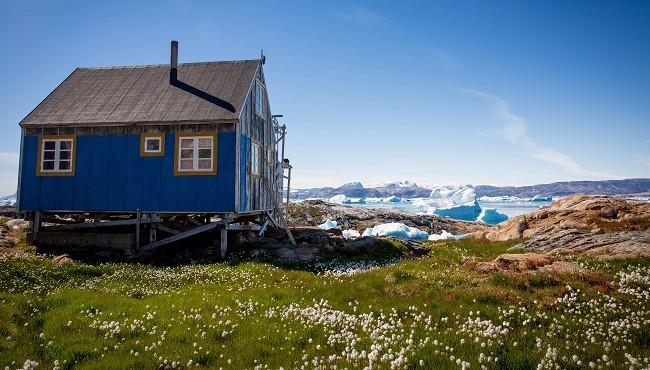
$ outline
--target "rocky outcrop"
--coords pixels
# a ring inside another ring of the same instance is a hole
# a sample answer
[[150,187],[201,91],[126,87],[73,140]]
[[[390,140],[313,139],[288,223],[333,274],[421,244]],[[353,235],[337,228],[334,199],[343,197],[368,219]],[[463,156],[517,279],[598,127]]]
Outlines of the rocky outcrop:
[[280,233],[263,238],[240,241],[233,247],[237,254],[243,254],[258,259],[266,258],[274,261],[283,262],[297,261],[306,262],[329,258],[376,258],[380,259],[402,257],[419,257],[429,253],[429,248],[415,241],[381,237],[364,237],[351,240],[346,239],[336,233],[319,229],[315,227],[301,227],[292,229],[297,245],[293,245]]
[[461,234],[477,232],[483,232],[489,228],[484,225],[470,222],[454,220],[433,215],[418,215],[393,209],[371,208],[355,207],[330,203],[318,200],[311,200],[298,203],[290,204],[288,220],[291,225],[304,226],[302,225],[316,226],[323,223],[328,219],[336,221],[339,226],[344,229],[355,229],[362,233],[365,229],[384,223],[399,222],[411,227],[415,227],[429,233],[439,233],[444,230],[453,234]]
[[466,262],[465,265],[479,272],[533,272],[556,273],[583,273],[587,271],[576,264],[569,262],[557,260],[549,255],[534,253],[525,253],[523,254],[505,254],[498,256],[495,260],[487,262]]
[[624,231],[604,232],[596,231],[592,233],[574,229],[568,229],[552,233],[540,234],[515,246],[514,248],[522,248],[536,252],[554,254],[587,254],[592,255],[599,259],[607,259],[650,258],[650,230],[636,231]]
[[605,196],[588,196],[581,195],[568,197],[557,201],[550,206],[526,215],[516,217],[490,229],[476,233],[475,237],[496,241],[519,239],[528,239],[512,248],[550,254],[589,254],[601,259],[614,259],[650,257],[650,203]]
[[490,229],[482,230],[474,234],[477,237],[495,241],[500,241],[524,238],[530,238],[538,235],[555,233],[561,230],[574,229],[582,231],[601,231],[606,232],[617,231],[646,230],[650,228],[650,203],[634,201],[614,197],[577,195],[555,201],[552,205],[529,214],[515,217]]

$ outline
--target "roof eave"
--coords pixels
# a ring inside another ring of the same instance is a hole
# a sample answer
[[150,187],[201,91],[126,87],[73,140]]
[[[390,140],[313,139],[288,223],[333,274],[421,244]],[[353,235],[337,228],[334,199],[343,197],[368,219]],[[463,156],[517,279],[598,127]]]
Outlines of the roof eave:
[[100,127],[120,127],[142,125],[140,126],[149,125],[158,125],[156,126],[164,125],[193,124],[227,123],[236,124],[239,120],[239,118],[233,118],[231,119],[217,119],[195,120],[158,121],[144,121],[122,122],[98,122],[76,123],[69,124],[61,123],[29,123],[25,124],[22,120],[19,124],[21,128],[53,128]]

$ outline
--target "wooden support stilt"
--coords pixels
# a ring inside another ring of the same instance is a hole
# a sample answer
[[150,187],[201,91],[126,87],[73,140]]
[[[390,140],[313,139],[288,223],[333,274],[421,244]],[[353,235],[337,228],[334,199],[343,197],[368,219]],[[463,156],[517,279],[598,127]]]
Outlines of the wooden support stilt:
[[226,224],[220,231],[221,236],[220,241],[220,248],[221,258],[224,259],[226,255],[227,251],[227,237],[228,237],[227,233],[228,229],[228,225]]
[[32,227],[32,231],[34,234],[34,238],[36,238],[36,236],[40,230],[41,225],[42,221],[42,216],[41,211],[35,211],[33,216]]
[[137,211],[136,216],[136,221],[135,226],[136,224],[135,237],[135,242],[136,248],[135,246],[136,251],[135,252],[136,254],[140,252],[140,233],[141,219],[141,215],[140,211]]

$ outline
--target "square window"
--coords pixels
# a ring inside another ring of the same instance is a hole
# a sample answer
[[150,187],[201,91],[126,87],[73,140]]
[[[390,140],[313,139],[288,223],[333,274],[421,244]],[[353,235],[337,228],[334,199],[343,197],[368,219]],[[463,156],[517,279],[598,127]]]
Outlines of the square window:
[[175,175],[216,175],[216,133],[204,132],[206,133],[177,133],[177,147],[175,155],[176,160],[175,169]]
[[164,133],[141,133],[141,145],[140,152],[141,156],[164,156]]
[[74,176],[74,165],[75,137],[70,135],[55,135],[45,136],[39,137],[38,158],[39,161],[37,169],[37,176]]

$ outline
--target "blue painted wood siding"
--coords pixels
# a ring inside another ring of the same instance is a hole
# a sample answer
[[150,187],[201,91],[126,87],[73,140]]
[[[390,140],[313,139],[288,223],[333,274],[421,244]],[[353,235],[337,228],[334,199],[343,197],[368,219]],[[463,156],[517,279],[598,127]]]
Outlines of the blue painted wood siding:
[[145,212],[235,212],[235,132],[218,132],[217,167],[217,176],[174,176],[174,163],[175,137],[172,131],[165,134],[165,152],[163,157],[140,157],[140,135],[77,136],[76,163],[75,176],[36,176],[38,136],[25,136],[23,145],[22,172],[19,209],[26,211],[40,210],[47,211],[113,211],[134,212],[138,210]]

